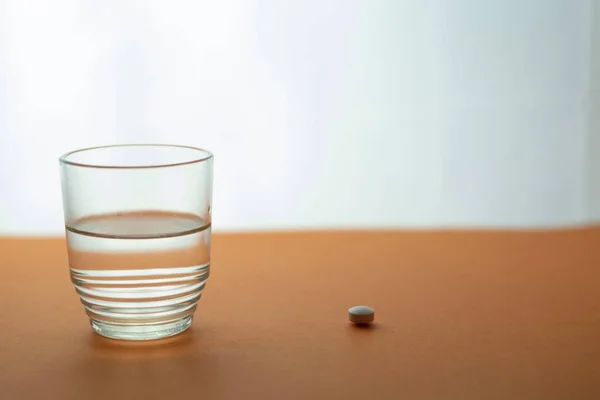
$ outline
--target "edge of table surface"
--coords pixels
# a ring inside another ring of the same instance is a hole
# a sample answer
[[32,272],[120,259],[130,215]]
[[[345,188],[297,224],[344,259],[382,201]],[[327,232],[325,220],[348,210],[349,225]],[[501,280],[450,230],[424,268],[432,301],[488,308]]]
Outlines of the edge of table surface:
[[[377,398],[600,398],[600,296],[599,289],[600,227],[549,231],[403,231],[298,232],[247,234],[214,234],[211,276],[190,331],[162,342],[130,343],[107,340],[92,333],[69,279],[64,239],[0,238],[0,288],[2,294],[0,344],[0,386],[11,399],[44,396],[48,398],[99,398],[116,395],[178,395],[203,394],[211,398],[357,398],[367,395]],[[364,303],[376,308],[376,325],[362,330],[347,323],[347,307]]]

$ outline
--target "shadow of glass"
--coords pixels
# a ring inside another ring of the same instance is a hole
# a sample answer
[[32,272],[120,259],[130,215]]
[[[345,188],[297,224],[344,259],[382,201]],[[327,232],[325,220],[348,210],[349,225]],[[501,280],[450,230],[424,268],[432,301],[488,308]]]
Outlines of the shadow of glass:
[[190,328],[184,332],[174,336],[158,340],[138,341],[130,341],[111,339],[101,336],[93,332],[90,332],[89,340],[91,355],[96,358],[109,359],[131,360],[163,358],[173,358],[184,354],[188,354],[197,346],[199,341],[198,334]]
[[75,362],[67,366],[70,378],[68,392],[79,396],[83,393],[92,393],[99,398],[108,398],[116,396],[139,398],[154,398],[157,392],[171,393],[176,397],[183,396],[186,388],[199,386],[203,388],[203,393],[214,394],[220,382],[218,358],[210,348],[206,348],[201,335],[201,330],[196,331],[191,328],[181,334],[160,340],[137,342],[108,339],[90,331],[85,350],[80,352]]

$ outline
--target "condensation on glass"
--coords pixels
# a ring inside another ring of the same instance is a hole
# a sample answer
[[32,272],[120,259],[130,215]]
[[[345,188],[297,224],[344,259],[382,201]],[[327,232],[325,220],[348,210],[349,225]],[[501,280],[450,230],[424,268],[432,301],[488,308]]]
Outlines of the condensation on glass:
[[213,175],[213,157],[210,152],[194,147],[170,145],[139,144],[98,147],[73,151],[59,157],[69,264],[71,279],[94,329],[99,334],[116,339],[139,340],[157,339],[181,333],[189,327],[208,278],[210,269],[211,215]]

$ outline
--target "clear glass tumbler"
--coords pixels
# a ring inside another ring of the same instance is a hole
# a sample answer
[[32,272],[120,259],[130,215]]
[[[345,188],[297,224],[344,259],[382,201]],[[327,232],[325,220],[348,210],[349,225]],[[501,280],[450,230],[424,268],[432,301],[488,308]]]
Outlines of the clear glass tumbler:
[[157,339],[178,334],[190,326],[197,305],[209,276],[210,261],[211,213],[213,174],[213,155],[208,151],[186,146],[145,144],[96,147],[73,151],[60,157],[62,192],[71,279],[95,331],[101,335],[116,339],[139,340]]

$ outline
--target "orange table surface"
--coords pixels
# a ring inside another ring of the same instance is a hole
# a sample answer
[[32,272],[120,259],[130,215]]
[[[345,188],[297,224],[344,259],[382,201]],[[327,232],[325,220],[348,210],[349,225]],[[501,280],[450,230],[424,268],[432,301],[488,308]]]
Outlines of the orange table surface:
[[[0,399],[103,399],[108,398],[243,399],[600,399],[600,227],[577,230],[544,232],[338,232],[239,234],[214,234],[211,276],[190,329],[182,335],[160,341],[137,343],[108,340],[93,333],[69,279],[65,246],[63,239],[0,239]],[[376,324],[371,328],[356,328],[347,322],[347,308],[357,304],[368,304],[376,309]]]

